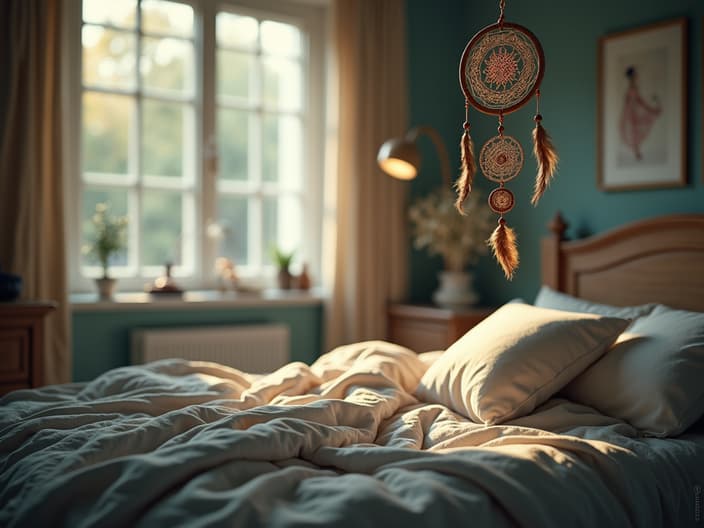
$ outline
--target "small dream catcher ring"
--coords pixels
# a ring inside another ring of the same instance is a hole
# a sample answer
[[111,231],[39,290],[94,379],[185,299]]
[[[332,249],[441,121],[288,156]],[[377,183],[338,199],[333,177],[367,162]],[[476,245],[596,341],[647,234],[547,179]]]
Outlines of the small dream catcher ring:
[[513,208],[515,201],[513,193],[509,190],[503,187],[499,187],[491,192],[488,198],[488,202],[491,209],[496,213],[502,215],[508,212]]
[[488,179],[502,184],[511,180],[518,176],[524,165],[524,156],[523,149],[519,142],[514,138],[510,136],[498,135],[488,140],[483,146],[480,152],[479,159],[480,167],[484,176]]
[[531,201],[536,206],[557,169],[558,157],[550,138],[543,128],[540,110],[540,87],[545,71],[545,59],[541,44],[531,31],[520,25],[504,21],[505,0],[499,0],[500,15],[497,23],[485,27],[475,34],[467,44],[461,58],[459,72],[460,85],[465,97],[465,119],[461,144],[462,172],[456,184],[458,194],[455,207],[462,213],[464,201],[470,193],[477,167],[474,155],[474,145],[470,135],[469,108],[471,106],[486,114],[499,116],[498,134],[487,141],[480,150],[479,167],[486,178],[500,185],[490,193],[489,204],[493,211],[500,215],[498,225],[488,241],[507,278],[511,279],[519,261],[515,234],[502,216],[514,207],[514,194],[503,185],[518,176],[524,164],[523,149],[517,139],[504,134],[504,117],[524,106],[535,95],[536,102],[535,126],[533,132],[533,153],[537,161],[538,171]]

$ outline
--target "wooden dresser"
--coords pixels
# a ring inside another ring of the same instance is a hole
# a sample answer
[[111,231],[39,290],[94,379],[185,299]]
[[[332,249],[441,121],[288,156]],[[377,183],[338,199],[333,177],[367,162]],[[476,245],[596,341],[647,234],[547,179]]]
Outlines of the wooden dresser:
[[470,329],[493,312],[496,308],[478,307],[456,310],[429,305],[409,304],[390,304],[388,310],[388,340],[409,348],[419,353],[434,350],[444,350]]
[[30,301],[20,301],[16,302],[0,302],[0,395],[16,389],[39,387],[43,384],[43,362],[44,346],[43,342],[45,317],[56,308],[56,304],[52,302]]

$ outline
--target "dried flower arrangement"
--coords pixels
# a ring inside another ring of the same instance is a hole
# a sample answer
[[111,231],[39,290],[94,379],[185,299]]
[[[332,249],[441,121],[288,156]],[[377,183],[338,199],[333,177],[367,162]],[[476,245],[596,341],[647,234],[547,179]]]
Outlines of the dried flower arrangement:
[[467,266],[475,263],[478,257],[488,252],[487,240],[495,224],[492,212],[477,190],[470,194],[465,203],[466,215],[458,215],[455,206],[455,196],[452,189],[440,188],[416,200],[409,209],[409,218],[411,222],[415,249],[427,248],[430,255],[442,255],[446,271],[464,271]]

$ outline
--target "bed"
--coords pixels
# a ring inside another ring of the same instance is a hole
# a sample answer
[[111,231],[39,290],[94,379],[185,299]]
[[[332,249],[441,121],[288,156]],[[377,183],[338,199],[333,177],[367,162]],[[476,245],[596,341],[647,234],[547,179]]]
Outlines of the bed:
[[[422,354],[382,341],[356,343],[335,349],[312,364],[292,363],[269,375],[252,375],[216,364],[170,360],[112,370],[89,382],[12,392],[0,400],[0,526],[446,526],[698,526],[703,522],[704,444],[702,377],[704,290],[704,215],[679,215],[639,222],[582,241],[564,241],[565,222],[557,217],[542,245],[544,287],[534,304],[509,303],[446,350]],[[661,343],[675,328],[674,348],[653,353],[653,343]],[[663,397],[646,405],[662,389]],[[632,374],[625,366],[646,371]]]

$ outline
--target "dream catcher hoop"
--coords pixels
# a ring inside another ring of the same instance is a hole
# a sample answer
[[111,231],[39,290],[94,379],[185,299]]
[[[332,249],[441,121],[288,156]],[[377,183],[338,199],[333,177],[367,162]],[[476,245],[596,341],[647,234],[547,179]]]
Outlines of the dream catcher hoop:
[[515,23],[498,22],[479,31],[468,43],[462,55],[460,66],[460,83],[465,96],[472,106],[484,113],[494,115],[507,114],[524,106],[536,92],[544,74],[544,54],[541,45],[535,36],[526,28]]
[[544,54],[541,44],[531,31],[517,24],[504,22],[505,0],[500,0],[500,16],[498,22],[482,29],[469,41],[462,55],[459,72],[460,84],[465,97],[465,119],[461,144],[462,173],[456,184],[458,195],[455,206],[463,213],[462,205],[471,191],[474,176],[477,170],[473,142],[470,134],[469,111],[470,106],[486,114],[498,116],[498,134],[485,142],[479,153],[479,167],[486,178],[500,185],[489,194],[489,207],[500,216],[498,225],[488,242],[507,278],[511,280],[519,262],[515,231],[507,226],[504,217],[515,205],[515,197],[505,184],[519,175],[524,165],[523,147],[515,138],[504,134],[504,116],[521,108],[535,96],[536,102],[535,127],[533,131],[533,153],[537,160],[538,172],[531,202],[536,205],[549,184],[557,168],[558,157],[550,139],[543,127],[539,108],[540,86],[545,70]]

